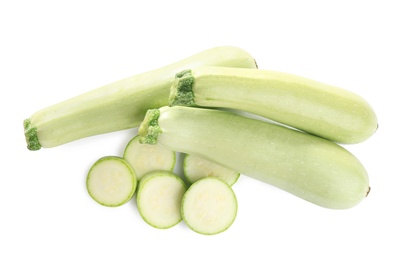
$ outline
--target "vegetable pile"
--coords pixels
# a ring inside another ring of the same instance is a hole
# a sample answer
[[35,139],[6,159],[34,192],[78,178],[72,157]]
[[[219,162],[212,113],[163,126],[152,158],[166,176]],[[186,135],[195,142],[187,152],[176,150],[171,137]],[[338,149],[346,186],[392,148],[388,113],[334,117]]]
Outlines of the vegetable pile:
[[[374,111],[365,99],[347,90],[291,74],[259,69],[251,55],[237,47],[225,46],[207,50],[173,64],[119,81],[67,100],[39,111],[24,121],[25,135],[29,150],[38,150],[42,147],[52,147],[90,136],[130,128],[138,127],[138,134],[126,145],[123,156],[108,156],[98,159],[92,166],[87,176],[86,187],[91,197],[99,204],[111,207],[121,206],[136,196],[137,209],[145,222],[156,228],[164,229],[173,227],[183,220],[189,228],[198,233],[208,235],[218,234],[228,229],[234,222],[237,214],[238,202],[232,187],[242,174],[270,184],[318,206],[333,209],[348,209],[360,203],[370,191],[368,174],[361,162],[340,144],[355,144],[365,141],[377,131],[377,118]],[[184,155],[183,165],[177,165],[176,153]],[[183,177],[173,170],[177,168],[183,168]]]

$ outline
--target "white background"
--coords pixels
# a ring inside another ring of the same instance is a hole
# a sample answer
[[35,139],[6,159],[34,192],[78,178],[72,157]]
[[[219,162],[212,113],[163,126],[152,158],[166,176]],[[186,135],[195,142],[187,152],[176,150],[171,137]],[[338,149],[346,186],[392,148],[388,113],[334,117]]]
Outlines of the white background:
[[[184,259],[288,259],[413,259],[413,206],[412,135],[413,39],[413,10],[407,1],[205,1],[197,3],[192,1],[21,1],[1,1],[0,8],[1,161],[0,182],[0,259],[160,259],[165,257]],[[31,152],[26,149],[22,121],[37,110],[105,84],[177,61],[200,51],[220,45],[237,45],[253,55],[261,68],[289,72],[339,86],[360,94],[375,108],[380,124],[378,132],[364,143],[345,146],[360,159],[369,173],[372,190],[368,197],[354,208],[346,210],[325,209],[306,202],[276,188],[244,176],[233,186],[240,204],[237,219],[227,232],[212,236],[200,235],[190,230],[183,222],[168,230],[158,230],[147,225],[141,218],[133,201],[119,208],[106,208],[95,203],[87,194],[85,180],[88,169],[95,160],[106,155],[121,155],[125,145],[137,133],[134,129],[87,138],[54,148]]]

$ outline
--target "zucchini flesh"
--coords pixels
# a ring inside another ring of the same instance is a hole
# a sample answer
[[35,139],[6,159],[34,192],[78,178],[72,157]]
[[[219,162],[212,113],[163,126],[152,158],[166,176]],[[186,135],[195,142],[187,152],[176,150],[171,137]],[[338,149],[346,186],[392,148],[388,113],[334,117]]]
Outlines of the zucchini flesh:
[[347,90],[298,76],[269,70],[248,70],[240,68],[199,67],[178,73],[170,94],[170,106],[178,105],[208,107],[217,107],[241,110],[252,113],[339,143],[351,144],[361,142],[367,139],[377,131],[377,119],[374,111],[367,101],[356,94]]
[[125,149],[123,157],[126,160],[130,163],[136,174],[138,181],[140,181],[144,175],[150,172],[158,170],[171,171],[175,168],[176,156],[175,152],[156,145],[141,144],[137,136],[128,143]]
[[104,206],[113,207],[121,206],[130,200],[135,192],[137,185],[137,181],[135,173],[129,163],[122,158],[114,156],[106,156],[96,161],[88,172],[86,183],[88,193],[95,201]]
[[369,188],[368,174],[359,160],[342,146],[328,140],[278,125],[220,110],[177,106],[149,110],[139,130],[140,141],[143,143],[156,144],[175,151],[197,155],[251,177],[280,188],[303,199],[323,207],[337,209],[345,209],[355,206],[368,194]]
[[145,222],[156,228],[162,229],[166,229],[176,225],[183,219],[180,212],[182,198],[186,190],[186,186],[182,180],[178,176],[171,172],[165,171],[155,171],[145,175],[142,179],[139,184],[137,195],[137,206],[140,213]]
[[183,172],[185,177],[188,182],[193,183],[201,179],[208,177],[216,177],[222,180],[231,186],[236,183],[240,175],[240,173],[228,168],[210,161],[198,156],[191,154],[186,154],[184,158],[183,167]]
[[181,210],[184,221],[190,229],[198,233],[206,235],[212,235],[220,233],[228,229],[232,225],[236,218],[238,206],[235,194],[229,185],[217,178],[213,177],[208,177],[198,181],[191,185],[183,197]]
[[59,103],[45,108],[35,113],[29,118],[24,120],[25,134],[28,150],[38,150],[42,147],[48,148],[56,146],[89,136],[137,127],[144,117],[147,110],[153,108],[158,108],[168,104],[169,89],[174,80],[174,76],[177,72],[189,68],[201,66],[230,66],[252,68],[256,68],[255,60],[245,51],[237,47],[229,46],[222,46],[203,51],[180,61],[155,70],[150,71],[127,78],[93,90]]

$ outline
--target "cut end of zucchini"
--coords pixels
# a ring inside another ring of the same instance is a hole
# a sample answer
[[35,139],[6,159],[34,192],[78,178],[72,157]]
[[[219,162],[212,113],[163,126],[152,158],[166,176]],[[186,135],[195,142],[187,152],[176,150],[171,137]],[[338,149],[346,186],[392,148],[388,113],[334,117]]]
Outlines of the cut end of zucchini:
[[160,115],[160,113],[159,109],[149,109],[146,113],[145,117],[139,128],[138,137],[139,135],[139,142],[143,144],[156,144],[158,135],[162,133],[162,132],[158,124],[158,119]]
[[137,202],[138,210],[145,222],[156,228],[163,229],[171,228],[177,224],[182,220],[181,211],[180,212],[182,198],[187,188],[183,180],[173,173],[168,171],[155,171],[145,175],[139,184],[137,196]]
[[30,119],[25,119],[24,122],[24,131],[27,144],[27,148],[32,151],[35,151],[41,149],[41,145],[38,139],[37,132],[37,128],[33,126],[32,125]]
[[108,156],[100,159],[93,164],[88,174],[86,184],[89,195],[97,202],[102,205],[110,207],[115,207],[123,205],[130,200],[135,192],[137,185],[137,181],[136,176],[132,168],[128,162],[122,158],[114,156]]
[[195,232],[206,235],[212,235],[220,233],[228,229],[234,223],[237,213],[237,209],[238,209],[236,196],[231,187],[223,181],[215,177],[209,177],[200,180],[191,185],[185,194],[182,201],[181,212],[183,218],[186,224]]
[[191,70],[185,70],[176,74],[175,80],[171,88],[169,99],[169,105],[172,106],[180,105],[183,106],[191,106],[195,105],[194,96],[192,89],[194,78],[192,74]]

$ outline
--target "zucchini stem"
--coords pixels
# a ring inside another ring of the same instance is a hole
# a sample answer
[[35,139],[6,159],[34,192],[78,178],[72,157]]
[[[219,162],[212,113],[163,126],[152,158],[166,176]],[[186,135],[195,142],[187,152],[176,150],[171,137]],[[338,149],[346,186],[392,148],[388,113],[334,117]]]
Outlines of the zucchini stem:
[[169,105],[172,106],[178,105],[185,106],[192,106],[196,105],[194,98],[194,94],[192,88],[194,80],[191,70],[185,70],[176,74],[175,81],[171,88],[169,99]]
[[24,131],[26,139],[28,149],[33,151],[41,149],[41,146],[38,139],[37,132],[37,128],[32,126],[30,119],[25,119],[24,122]]
[[139,141],[143,144],[153,144],[151,145],[157,144],[157,139],[158,135],[162,133],[162,131],[159,126],[158,123],[158,119],[160,115],[160,113],[159,109],[150,109],[149,111],[148,109],[146,116],[141,124],[139,129],[140,137]]

